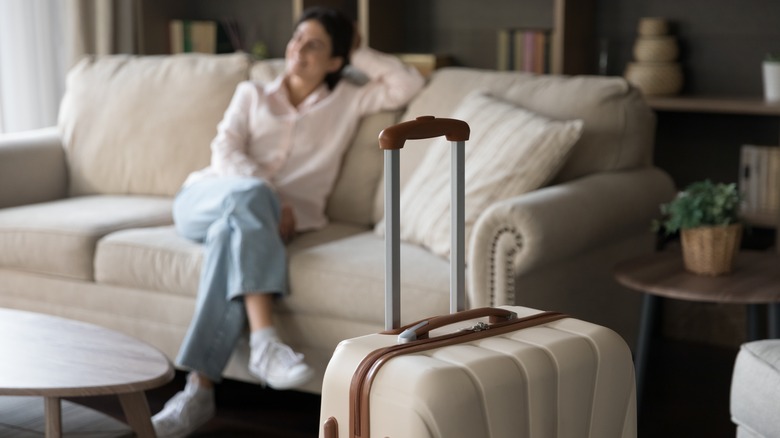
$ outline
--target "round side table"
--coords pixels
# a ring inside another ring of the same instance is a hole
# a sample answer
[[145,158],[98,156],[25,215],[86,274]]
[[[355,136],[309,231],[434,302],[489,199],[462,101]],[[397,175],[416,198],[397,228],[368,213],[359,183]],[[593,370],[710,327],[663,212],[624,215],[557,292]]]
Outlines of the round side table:
[[766,338],[759,333],[759,313],[768,308],[769,338],[780,338],[780,255],[774,252],[742,251],[737,256],[733,272],[720,276],[706,276],[690,273],[684,269],[681,252],[662,251],[621,262],[614,267],[614,275],[619,284],[644,293],[640,326],[635,362],[637,385],[637,400],[641,400],[643,383],[651,337],[662,298],[702,302],[743,304],[747,306],[747,339],[752,340]]
[[0,395],[19,396],[40,396],[44,398],[45,427],[46,437],[62,437],[61,398],[68,397],[107,395],[117,395],[129,424],[139,437],[155,437],[145,391],[165,384],[173,378],[174,370],[167,358],[155,348],[132,337],[94,325],[50,315],[0,308],[0,376]]

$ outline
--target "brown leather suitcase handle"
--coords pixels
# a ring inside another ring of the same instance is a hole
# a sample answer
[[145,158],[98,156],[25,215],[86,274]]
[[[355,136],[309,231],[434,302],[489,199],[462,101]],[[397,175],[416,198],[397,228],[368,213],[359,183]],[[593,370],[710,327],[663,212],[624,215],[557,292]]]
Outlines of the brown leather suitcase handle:
[[495,324],[513,320],[517,318],[517,314],[506,309],[491,307],[482,307],[480,308],[470,309],[455,313],[438,316],[418,321],[393,330],[382,332],[384,334],[399,335],[399,342],[408,342],[427,338],[430,331],[452,324],[478,318],[489,317],[489,324]]
[[412,140],[432,138],[443,136],[450,141],[467,141],[469,138],[470,130],[469,125],[465,122],[460,120],[444,118],[437,118],[433,116],[422,116],[410,121],[403,122],[385,129],[379,133],[379,140],[380,148],[384,150],[393,150],[403,148],[406,140]]

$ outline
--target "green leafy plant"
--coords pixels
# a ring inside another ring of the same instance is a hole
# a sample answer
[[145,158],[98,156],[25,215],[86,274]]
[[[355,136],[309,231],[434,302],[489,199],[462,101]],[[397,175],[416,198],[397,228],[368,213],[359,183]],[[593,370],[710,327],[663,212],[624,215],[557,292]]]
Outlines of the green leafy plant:
[[714,183],[709,180],[691,183],[671,201],[660,206],[663,219],[654,221],[653,226],[654,231],[664,230],[667,235],[672,234],[682,229],[687,229],[705,226],[724,226],[739,223],[739,208],[741,197],[735,183]]
[[766,53],[764,59],[767,62],[780,63],[780,54],[772,53]]

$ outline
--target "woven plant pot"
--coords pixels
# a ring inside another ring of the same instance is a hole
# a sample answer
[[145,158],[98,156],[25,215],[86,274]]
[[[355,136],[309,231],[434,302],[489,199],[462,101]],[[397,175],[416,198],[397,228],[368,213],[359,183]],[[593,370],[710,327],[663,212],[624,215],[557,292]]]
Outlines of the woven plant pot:
[[733,263],[741,242],[742,224],[733,224],[728,226],[722,226],[702,227],[682,230],[681,235],[683,258],[685,269],[690,272],[701,275],[716,276],[730,273],[733,267]]

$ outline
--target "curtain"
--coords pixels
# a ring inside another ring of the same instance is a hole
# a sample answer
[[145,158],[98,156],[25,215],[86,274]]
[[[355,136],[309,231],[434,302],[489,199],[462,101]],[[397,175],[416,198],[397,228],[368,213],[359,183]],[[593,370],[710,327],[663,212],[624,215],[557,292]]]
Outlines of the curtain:
[[0,0],[0,133],[21,131],[55,125],[58,107],[64,88],[65,61],[63,54],[63,3],[59,0]]
[[71,66],[78,62],[82,57],[89,54],[104,55],[121,53],[128,54],[144,53],[142,37],[143,33],[141,15],[142,0],[67,0],[67,12],[68,32],[70,36],[68,52],[69,62]]
[[66,71],[87,54],[104,55],[118,53],[136,54],[143,53],[141,19],[141,0],[0,0],[0,134],[39,128],[56,125],[59,103],[64,93]]

